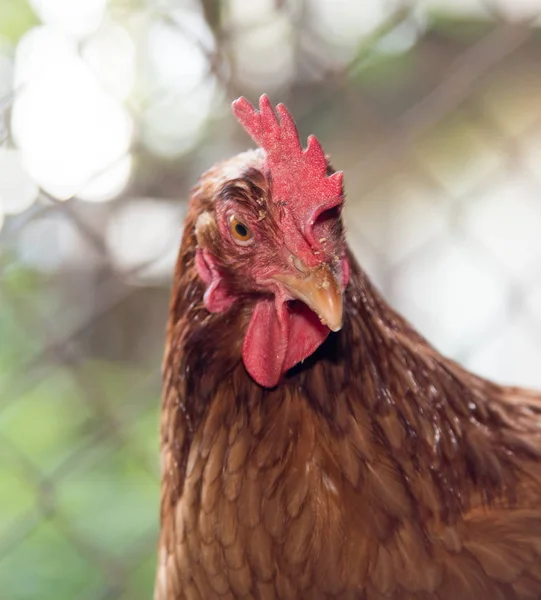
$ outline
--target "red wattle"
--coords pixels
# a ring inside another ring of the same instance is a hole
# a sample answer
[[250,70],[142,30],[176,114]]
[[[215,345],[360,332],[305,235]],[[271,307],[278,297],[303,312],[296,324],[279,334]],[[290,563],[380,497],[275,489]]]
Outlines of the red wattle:
[[307,306],[299,302],[287,303],[282,300],[260,300],[254,308],[243,342],[242,355],[244,364],[251,377],[263,387],[273,387],[279,383],[281,377],[291,368],[309,357],[327,337],[330,331]]
[[274,387],[279,381],[281,376],[286,353],[289,330],[288,316],[282,313],[282,320],[278,315],[273,300],[260,300],[255,306],[243,341],[242,354],[244,364],[246,369],[253,379],[263,387]]

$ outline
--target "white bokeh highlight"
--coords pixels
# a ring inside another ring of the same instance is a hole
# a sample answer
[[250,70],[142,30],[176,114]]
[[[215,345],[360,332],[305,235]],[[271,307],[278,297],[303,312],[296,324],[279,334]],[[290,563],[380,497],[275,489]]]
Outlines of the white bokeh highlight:
[[5,214],[17,214],[23,212],[33,204],[39,195],[39,188],[24,167],[21,160],[20,152],[14,149],[4,148],[0,148],[0,211]]
[[52,273],[57,271],[73,259],[80,260],[81,256],[77,256],[75,252],[80,244],[80,233],[67,214],[55,213],[36,218],[26,224],[18,237],[19,259],[25,264],[46,273]]
[[93,177],[77,194],[77,198],[89,202],[103,202],[111,200],[117,197],[124,189],[132,173],[133,161],[131,154],[126,154],[109,166]]
[[525,277],[530,273],[536,273],[541,262],[541,204],[539,200],[539,187],[532,185],[529,176],[519,172],[505,175],[496,180],[481,197],[477,197],[468,208],[466,219],[469,231],[508,271],[516,276]]
[[468,360],[468,366],[474,371],[494,381],[541,389],[541,372],[539,365],[540,344],[539,339],[540,328],[532,329],[530,317],[523,314],[511,315],[507,314],[500,322],[500,326],[493,330],[491,338],[484,344],[477,346],[474,353]]
[[216,78],[209,70],[209,54],[213,51],[215,41],[202,16],[197,11],[177,10],[173,12],[171,22],[157,21],[150,24],[147,36],[147,63],[144,69],[148,89],[141,120],[141,137],[145,146],[157,155],[168,158],[178,156],[194,148],[199,140],[216,100],[217,88]]
[[175,263],[185,211],[185,205],[149,198],[139,198],[118,207],[109,222],[106,232],[106,240],[113,262],[120,271],[127,272],[141,268],[140,277],[155,278],[169,277]]
[[397,4],[394,2],[375,0],[365,0],[361,2],[353,2],[349,0],[338,0],[331,2],[324,0],[314,0],[310,5],[314,29],[323,37],[339,45],[356,46],[362,36],[367,34],[379,25]]
[[134,87],[136,71],[136,51],[135,44],[125,28],[118,23],[108,20],[100,28],[84,45],[81,51],[81,56],[85,63],[90,67],[106,90],[119,100],[124,100],[128,98]]
[[248,28],[240,35],[235,37],[232,44],[233,55],[238,79],[244,87],[254,90],[264,90],[269,94],[285,88],[295,76],[295,58],[293,45],[294,37],[290,22],[283,13],[271,13],[268,19],[254,28]]
[[2,100],[9,97],[13,88],[13,63],[11,58],[7,52],[3,52],[2,44],[0,39],[0,111],[2,108]]
[[[414,176],[401,172],[382,182],[377,188],[363,197],[361,201],[350,204],[346,203],[346,223],[369,242],[390,264],[402,262],[412,253],[424,246],[432,239],[446,232],[446,215],[443,209],[445,200],[439,197],[434,190],[425,186]],[[356,176],[352,172],[352,177],[346,180],[350,181]],[[362,186],[362,181],[357,185]]]
[[428,250],[414,262],[401,269],[394,281],[397,299],[401,308],[428,339],[436,343],[439,350],[450,355],[457,355],[467,350],[491,327],[505,317],[506,299],[506,283],[496,270],[491,268],[491,263],[461,245],[457,245],[448,239]]
[[[94,179],[129,152],[133,127],[131,117],[119,102],[105,90],[87,65],[77,54],[73,45],[59,33],[47,27],[39,27],[30,31],[21,42],[16,57],[16,82],[24,84],[14,101],[12,115],[12,136],[22,154],[24,164],[34,179],[45,191],[59,199],[67,199],[77,194]],[[112,187],[119,188],[118,181]]]
[[82,38],[91,34],[96,31],[100,24],[107,4],[107,0],[28,0],[31,6],[44,24],[48,24],[61,30],[74,38]]

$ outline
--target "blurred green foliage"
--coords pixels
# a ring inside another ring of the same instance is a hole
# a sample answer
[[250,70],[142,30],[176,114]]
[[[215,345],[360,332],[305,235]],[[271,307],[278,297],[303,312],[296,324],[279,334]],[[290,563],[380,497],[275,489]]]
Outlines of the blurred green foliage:
[[30,28],[38,23],[38,19],[25,0],[2,0],[0,3],[0,36],[13,43],[17,42],[22,35]]
[[156,376],[141,367],[89,360],[52,366],[36,360],[45,345],[41,335],[23,329],[12,308],[29,297],[47,299],[47,287],[43,279],[13,263],[2,270],[0,280],[0,499],[0,597],[12,600],[71,600],[76,597],[101,598],[105,589],[125,599],[151,598],[155,559],[155,545],[159,499],[158,470]]

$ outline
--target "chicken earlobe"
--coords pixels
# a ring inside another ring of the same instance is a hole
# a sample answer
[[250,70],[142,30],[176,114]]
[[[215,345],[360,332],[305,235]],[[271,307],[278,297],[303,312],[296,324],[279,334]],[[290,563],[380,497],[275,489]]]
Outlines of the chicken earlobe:
[[236,298],[230,294],[224,284],[222,279],[219,274],[211,254],[206,249],[198,249],[195,261],[198,274],[207,287],[203,299],[205,307],[210,313],[218,313],[227,311],[232,305]]

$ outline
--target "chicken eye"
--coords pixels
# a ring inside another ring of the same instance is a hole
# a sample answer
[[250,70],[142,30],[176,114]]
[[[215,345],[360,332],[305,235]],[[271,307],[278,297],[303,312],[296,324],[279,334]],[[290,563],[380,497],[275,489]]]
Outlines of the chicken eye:
[[253,242],[253,237],[251,232],[249,228],[235,217],[231,215],[230,220],[230,230],[233,237],[236,242],[241,245],[247,245]]

